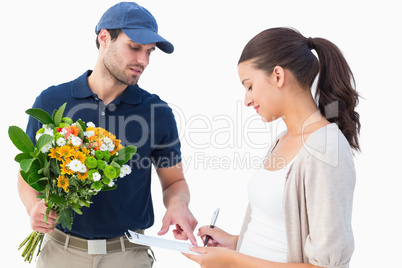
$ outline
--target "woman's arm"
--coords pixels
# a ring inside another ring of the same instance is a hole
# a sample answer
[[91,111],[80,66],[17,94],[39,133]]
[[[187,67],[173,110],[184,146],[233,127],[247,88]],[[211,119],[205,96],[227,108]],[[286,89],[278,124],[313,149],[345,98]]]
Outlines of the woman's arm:
[[199,232],[198,234],[202,239],[204,242],[207,235],[211,237],[212,238],[208,240],[208,246],[213,247],[221,247],[233,250],[237,249],[236,248],[239,236],[230,234],[215,226],[214,228],[210,228],[209,226],[204,226],[200,228],[199,227]]
[[201,255],[198,255],[183,253],[185,256],[199,264],[201,268],[216,268],[220,267],[231,268],[242,268],[246,267],[251,268],[321,268],[312,264],[298,263],[283,263],[273,262],[246,255],[236,251],[231,250],[224,248],[212,247],[195,247],[190,249],[195,252],[201,253]]

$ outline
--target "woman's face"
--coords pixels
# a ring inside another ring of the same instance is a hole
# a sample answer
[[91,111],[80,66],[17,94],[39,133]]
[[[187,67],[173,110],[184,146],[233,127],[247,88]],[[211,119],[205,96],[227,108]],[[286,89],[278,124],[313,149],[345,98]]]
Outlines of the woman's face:
[[257,113],[262,117],[263,121],[270,122],[282,117],[282,106],[283,97],[280,90],[277,86],[276,82],[278,78],[274,73],[269,75],[264,71],[255,68],[250,60],[238,64],[238,72],[241,82],[246,89],[245,100],[245,106],[253,106]]

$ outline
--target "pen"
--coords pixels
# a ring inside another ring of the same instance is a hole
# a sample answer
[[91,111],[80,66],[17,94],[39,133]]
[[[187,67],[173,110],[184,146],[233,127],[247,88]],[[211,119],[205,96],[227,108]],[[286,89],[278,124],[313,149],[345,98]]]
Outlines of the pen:
[[[209,227],[210,228],[214,228],[217,218],[219,214],[219,208],[215,211],[214,212],[212,218],[211,223]],[[204,248],[207,244],[207,242],[212,238],[208,235],[207,235],[205,240],[204,243]]]

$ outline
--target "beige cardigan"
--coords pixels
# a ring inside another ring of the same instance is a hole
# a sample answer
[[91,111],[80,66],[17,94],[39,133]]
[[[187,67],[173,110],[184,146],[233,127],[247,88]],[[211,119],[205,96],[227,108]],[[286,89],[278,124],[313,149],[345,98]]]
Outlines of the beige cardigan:
[[[288,250],[288,263],[310,263],[319,267],[347,268],[354,249],[354,242],[351,224],[353,195],[356,177],[351,149],[345,137],[335,124],[331,124],[312,133],[303,146],[289,170],[284,190],[283,205],[285,215]],[[237,249],[239,249],[243,239],[244,234],[251,219],[251,209],[249,204],[238,242]]]

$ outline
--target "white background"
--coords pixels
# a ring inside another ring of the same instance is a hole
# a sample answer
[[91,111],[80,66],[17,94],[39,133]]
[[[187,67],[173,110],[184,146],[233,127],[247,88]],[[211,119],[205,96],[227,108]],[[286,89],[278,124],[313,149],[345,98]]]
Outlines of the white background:
[[[267,28],[279,26],[292,26],[306,36],[328,38],[340,47],[354,72],[358,90],[363,97],[358,108],[361,115],[362,130],[361,137],[362,153],[357,155],[355,160],[358,177],[355,194],[353,221],[356,247],[350,267],[394,267],[400,261],[402,233],[400,160],[401,141],[397,126],[400,122],[402,42],[400,8],[396,1],[345,1],[220,1],[140,0],[139,3],[151,11],[158,21],[160,34],[175,45],[175,52],[170,55],[157,51],[152,56],[151,63],[139,81],[140,86],[158,95],[174,107],[182,140],[182,150],[187,178],[192,194],[191,208],[200,226],[209,224],[212,213],[218,206],[221,210],[217,225],[234,234],[239,232],[247,202],[246,188],[257,162],[265,155],[266,149],[283,125],[277,121],[272,126],[263,124],[252,110],[243,105],[244,92],[237,75],[237,61],[244,46],[254,35]],[[17,151],[8,139],[7,130],[10,125],[26,126],[27,118],[24,111],[31,107],[35,97],[48,86],[70,81],[94,66],[97,56],[94,28],[103,12],[118,1],[95,0],[77,1],[23,1],[1,1],[0,14],[1,26],[1,60],[0,85],[3,96],[1,104],[1,152],[2,156],[0,246],[0,267],[29,267],[19,255],[18,245],[30,231],[29,219],[19,199],[16,186],[17,164],[13,159]],[[199,267],[177,252],[154,248],[158,262],[153,267]],[[164,210],[158,178],[154,176],[152,185],[156,217],[155,225],[146,234],[155,235],[159,231]],[[170,232],[165,238],[173,238]]]

